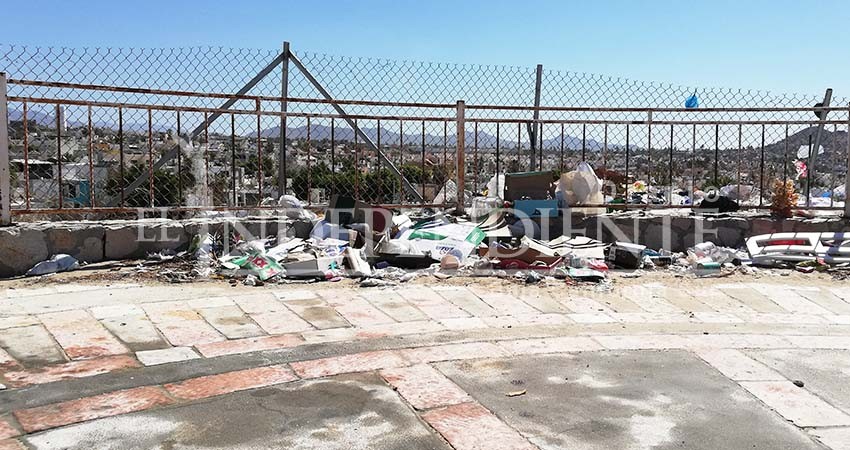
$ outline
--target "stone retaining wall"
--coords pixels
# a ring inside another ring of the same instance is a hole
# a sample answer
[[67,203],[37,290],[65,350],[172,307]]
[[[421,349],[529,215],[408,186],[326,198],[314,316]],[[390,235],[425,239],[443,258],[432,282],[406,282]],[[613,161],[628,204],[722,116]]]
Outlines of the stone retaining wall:
[[[132,221],[64,222],[27,223],[0,229],[0,277],[20,276],[35,264],[57,253],[65,253],[88,263],[141,257],[165,249],[181,250],[187,248],[192,236],[206,230],[214,234],[227,235],[233,230],[242,234],[248,233],[257,238],[287,233],[290,228],[297,228],[300,234],[309,233],[310,225],[274,218],[250,217],[181,220],[150,219]],[[583,234],[607,242],[626,240],[645,245],[651,248],[683,251],[697,242],[712,241],[720,245],[736,248],[743,246],[746,238],[755,235],[779,232],[850,232],[850,220],[837,217],[778,220],[763,216],[712,217],[631,213],[587,216],[577,213],[550,222],[550,239],[572,230],[577,234]]]

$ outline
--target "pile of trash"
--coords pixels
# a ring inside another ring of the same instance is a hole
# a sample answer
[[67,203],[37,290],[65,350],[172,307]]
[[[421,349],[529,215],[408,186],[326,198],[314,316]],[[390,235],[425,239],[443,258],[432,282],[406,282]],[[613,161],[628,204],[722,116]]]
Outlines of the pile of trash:
[[[746,248],[730,249],[708,242],[700,243],[679,254],[626,242],[605,243],[585,236],[561,236],[545,241],[540,219],[558,217],[566,207],[594,215],[606,212],[601,206],[612,201],[603,191],[603,184],[589,164],[583,162],[574,170],[557,175],[552,171],[509,173],[492,177],[482,195],[471,197],[468,217],[456,217],[425,208],[416,210],[391,210],[343,196],[334,196],[323,215],[307,210],[298,199],[290,195],[264,201],[263,205],[281,207],[280,214],[289,223],[284,233],[259,239],[240,235],[220,236],[204,233],[194,236],[185,252],[165,251],[149,255],[147,261],[138,267],[139,272],[158,264],[157,277],[170,282],[185,282],[203,278],[218,277],[253,286],[275,283],[334,281],[355,277],[363,287],[396,285],[426,275],[442,279],[459,276],[512,278],[527,283],[551,282],[596,283],[605,288],[615,268],[624,277],[638,277],[647,271],[667,270],[677,275],[692,274],[699,277],[723,276],[738,272],[753,273],[756,266],[793,269],[803,272],[838,270],[850,267],[850,246],[841,233],[793,233],[758,236],[748,239]],[[693,204],[695,211],[708,210],[723,213],[736,211],[740,200],[751,197],[754,191],[737,185],[689,197],[686,192],[675,193],[680,204]],[[57,255],[36,265],[26,275],[39,275],[79,268],[77,261],[68,255]],[[662,195],[637,182],[630,192],[644,203]],[[457,186],[448,183],[439,194],[444,198],[458,200]]]

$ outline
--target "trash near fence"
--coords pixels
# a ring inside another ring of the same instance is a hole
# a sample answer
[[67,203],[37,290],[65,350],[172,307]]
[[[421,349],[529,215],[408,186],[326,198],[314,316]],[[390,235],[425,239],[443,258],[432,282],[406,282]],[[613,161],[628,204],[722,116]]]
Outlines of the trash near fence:
[[[740,249],[722,247],[713,242],[699,242],[685,251],[676,253],[630,242],[602,242],[591,237],[562,235],[546,240],[540,226],[576,208],[595,214],[604,197],[602,184],[590,165],[582,162],[577,168],[558,177],[551,171],[511,173],[492,179],[483,195],[473,198],[469,215],[458,217],[431,208],[392,210],[340,195],[333,198],[324,214],[311,213],[294,195],[281,196],[276,202],[288,224],[285,232],[269,238],[256,239],[234,233],[226,237],[205,233],[193,237],[186,251],[151,254],[147,263],[163,265],[157,271],[161,278],[175,283],[205,277],[220,277],[255,286],[270,282],[338,281],[346,277],[360,279],[363,287],[392,285],[426,275],[441,278],[464,276],[514,277],[525,283],[557,280],[597,283],[604,288],[616,269],[622,276],[637,277],[650,270],[665,270],[679,276],[711,277],[759,271],[757,267],[850,273],[850,238],[841,233],[782,233],[750,237]],[[694,214],[726,214],[738,208],[728,189],[709,192],[693,210]],[[77,261],[67,255],[58,255],[33,267],[26,275],[40,275],[78,268]]]

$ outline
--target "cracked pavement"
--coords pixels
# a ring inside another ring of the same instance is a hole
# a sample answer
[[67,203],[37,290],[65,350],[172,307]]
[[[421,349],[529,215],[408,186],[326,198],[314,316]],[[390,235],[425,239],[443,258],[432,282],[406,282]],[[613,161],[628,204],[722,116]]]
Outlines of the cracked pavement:
[[155,285],[46,282],[35,288],[0,283],[0,384],[0,450],[24,448],[233,448],[444,448],[467,449],[517,448],[646,449],[689,448],[850,448],[850,394],[845,381],[850,373],[850,288],[837,282],[799,282],[799,278],[722,279],[695,283],[669,278],[616,284],[611,292],[561,286],[521,286],[516,284],[415,282],[387,289],[366,289],[335,283],[247,288],[211,283]]

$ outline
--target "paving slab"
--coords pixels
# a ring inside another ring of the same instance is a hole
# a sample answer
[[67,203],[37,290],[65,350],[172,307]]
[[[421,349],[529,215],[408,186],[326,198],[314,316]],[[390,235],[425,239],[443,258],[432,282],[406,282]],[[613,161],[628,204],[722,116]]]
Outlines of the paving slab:
[[323,300],[317,298],[315,299],[299,299],[286,301],[287,306],[304,321],[309,322],[307,329],[311,325],[318,329],[328,329],[352,326],[348,322]]
[[259,336],[264,335],[263,330],[238,307],[234,305],[225,305],[213,307],[197,309],[201,316],[210,324],[229,339],[234,339]]
[[133,351],[140,351],[166,348],[170,346],[161,336],[153,324],[143,312],[134,314],[101,319],[101,323],[113,334]]
[[182,448],[205,449],[287,449],[296,450],[319,449],[416,449],[451,449],[440,437],[419,420],[414,412],[402,402],[398,395],[377,376],[361,374],[311,381],[298,382],[229,394],[202,402],[102,419],[49,431],[26,437],[27,443],[37,449],[121,449]]
[[[810,436],[785,421],[737,385],[688,352],[687,351],[615,351],[439,363],[437,368],[479,402],[541,449],[669,449],[678,448],[701,449],[736,448],[811,449],[821,448]],[[505,393],[526,390],[524,395],[509,397]]]
[[787,379],[803,381],[805,389],[813,393],[846,413],[850,415],[850,385],[846,382],[850,376],[850,350],[780,349],[774,350],[755,350],[745,351],[748,355],[784,375]]
[[0,345],[19,362],[26,365],[38,365],[65,362],[66,359],[58,344],[52,338],[45,328],[39,325],[27,326],[0,330]]

